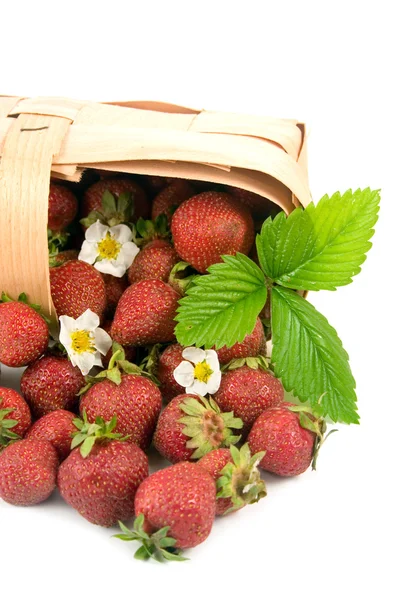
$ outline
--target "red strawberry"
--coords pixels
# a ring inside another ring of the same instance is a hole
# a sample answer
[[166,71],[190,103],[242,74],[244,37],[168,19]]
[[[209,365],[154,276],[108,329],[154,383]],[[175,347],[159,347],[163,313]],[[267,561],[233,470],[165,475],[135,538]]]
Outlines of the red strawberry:
[[21,391],[25,399],[28,403],[34,416],[38,418],[46,414],[59,409],[64,409],[69,410],[74,409],[77,402],[77,395],[79,391],[85,384],[85,380],[78,367],[73,367],[67,357],[46,355],[41,358],[29,366],[24,372],[21,378]]
[[95,422],[96,417],[101,417],[105,420],[109,420],[115,415],[117,419],[116,433],[130,436],[128,441],[136,444],[144,450],[149,446],[162,405],[161,395],[156,385],[146,377],[132,374],[121,374],[119,384],[107,379],[95,383],[82,397],[80,405],[81,414],[86,413],[89,422]]
[[208,400],[200,396],[181,394],[172,400],[160,415],[154,435],[153,442],[157,450],[172,463],[189,460],[195,460],[214,449],[237,443],[240,439],[240,435],[234,435],[231,428],[238,429],[242,428],[242,421],[234,417],[233,413],[222,413],[212,398]]
[[91,265],[79,260],[71,260],[60,266],[50,268],[50,274],[51,292],[54,305],[58,316],[67,315],[75,319],[82,315],[89,308],[98,315],[102,319],[106,304],[106,291],[105,284],[99,272]]
[[139,487],[135,499],[135,515],[144,515],[143,528],[148,533],[155,532],[161,528],[169,527],[168,536],[175,540],[174,547],[179,548],[189,548],[194,547],[203,542],[209,535],[214,521],[216,506],[216,488],[213,478],[197,465],[186,462],[183,462],[158,471],[149,476]]
[[29,430],[26,435],[26,439],[31,438],[50,442],[56,450],[60,461],[61,462],[68,456],[71,450],[72,434],[78,431],[73,422],[77,417],[74,413],[64,410],[55,410],[36,421]]
[[248,443],[252,453],[265,452],[265,456],[260,463],[261,468],[281,476],[291,476],[298,475],[306,471],[314,457],[313,468],[315,468],[316,455],[322,442],[322,437],[326,429],[325,422],[321,419],[315,419],[310,410],[306,407],[297,406],[286,402],[283,406],[270,408],[261,414],[255,422],[248,437]]
[[[49,336],[48,326],[42,316],[29,305],[22,301],[10,301],[7,296],[3,294],[2,297],[3,301],[0,305],[0,362],[10,367],[21,367],[27,365],[35,360],[44,353],[48,346]],[[22,294],[20,298],[25,297]]]
[[155,220],[160,214],[165,214],[168,220],[168,225],[170,226],[174,210],[183,202],[195,194],[195,192],[191,184],[187,181],[183,179],[177,179],[160,191],[153,201],[152,210],[152,220]]
[[168,242],[164,240],[156,240],[147,243],[135,258],[128,271],[128,278],[130,283],[133,284],[139,281],[149,279],[158,279],[167,282],[171,271],[174,265],[179,261],[179,257],[172,245]]
[[49,263],[51,267],[60,266],[66,262],[72,260],[78,260],[78,255],[79,255],[78,251],[74,249],[62,251],[55,254],[51,254],[49,258]]
[[184,393],[185,389],[177,383],[174,377],[174,369],[183,361],[182,352],[185,348],[179,344],[171,344],[160,355],[158,363],[158,369],[156,375],[157,378],[160,383],[160,391],[165,401],[169,402],[173,398],[178,395]]
[[242,203],[249,207],[252,213],[256,218],[264,220],[270,215],[274,215],[281,209],[276,204],[264,197],[250,191],[239,188],[231,187],[227,186],[227,192],[239,199]]
[[140,217],[148,219],[150,211],[150,205],[143,190],[136,182],[131,179],[120,177],[100,180],[89,187],[85,192],[81,208],[81,213],[82,217],[87,217],[93,211],[101,211],[102,207],[102,201],[104,192],[109,191],[115,198],[124,193],[130,193],[132,201],[132,212],[128,216],[130,221],[133,217],[135,221]]
[[258,317],[256,323],[254,330],[244,338],[243,342],[234,344],[232,347],[228,348],[225,346],[217,350],[218,358],[221,364],[226,364],[234,359],[259,356],[260,354],[265,355],[266,351],[266,341],[261,320]]
[[101,274],[105,284],[106,296],[106,309],[107,315],[113,315],[114,313],[120,298],[128,286],[128,282],[126,276],[120,277],[116,277],[112,275],[108,274]]
[[234,370],[225,372],[222,376],[220,386],[218,390],[214,395],[215,400],[219,406],[223,411],[233,411],[235,415],[243,420],[244,425],[242,434],[246,435],[257,418],[262,412],[271,407],[281,404],[284,398],[284,390],[281,382],[271,374],[261,369],[256,369],[246,366],[242,366]]
[[[123,346],[123,350],[125,354],[125,359],[130,362],[134,362],[136,355],[136,351],[135,347],[131,346]],[[112,345],[111,347],[105,356],[101,355],[102,365],[106,370],[114,353]],[[111,336],[112,321],[107,321],[102,324],[102,329],[108,333]]]
[[74,194],[67,188],[61,185],[51,183],[50,186],[48,210],[48,228],[54,232],[58,232],[64,230],[74,219],[77,213],[78,207],[78,203]]
[[205,273],[209,266],[222,261],[221,255],[233,255],[237,252],[247,254],[250,250],[254,240],[254,224],[249,209],[232,196],[221,192],[203,192],[187,200],[179,206],[173,216],[171,230],[176,251],[183,260],[189,263],[200,273]]
[[80,424],[81,432],[74,437],[73,447],[83,442],[81,448],[75,447],[60,467],[58,475],[58,485],[62,498],[91,523],[107,527],[114,525],[119,520],[125,520],[131,518],[134,513],[134,498],[139,485],[148,475],[148,459],[142,450],[134,444],[119,440],[113,430],[115,423],[115,419],[108,423],[99,418],[95,426],[86,422]]
[[8,446],[0,454],[0,498],[9,503],[14,505],[27,506],[37,504],[47,499],[55,489],[58,464],[57,452],[49,442],[30,439],[22,439]]
[[127,288],[120,300],[117,307],[111,331],[112,338],[122,345],[135,345],[139,346],[172,341],[175,339],[174,330],[176,324],[174,320],[178,306],[179,294],[167,284],[159,280],[153,279],[138,282]]
[[0,449],[5,446],[11,441],[23,437],[31,424],[31,415],[29,407],[21,395],[11,388],[0,387]]
[[261,498],[266,496],[265,484],[261,479],[257,466],[264,455],[263,451],[252,457],[247,443],[239,451],[234,445],[229,449],[223,448],[211,451],[198,461],[198,466],[206,470],[213,478],[217,485],[217,503],[216,514],[221,515],[241,509],[246,505],[258,502]]

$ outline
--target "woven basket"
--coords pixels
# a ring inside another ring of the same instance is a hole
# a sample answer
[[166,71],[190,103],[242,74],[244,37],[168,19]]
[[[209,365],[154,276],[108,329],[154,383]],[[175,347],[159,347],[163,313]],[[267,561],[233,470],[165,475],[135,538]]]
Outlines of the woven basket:
[[24,290],[32,302],[40,303],[46,315],[56,318],[50,292],[47,240],[48,197],[50,177],[79,182],[84,169],[91,168],[130,173],[178,177],[228,184],[254,192],[276,203],[288,214],[298,204],[306,206],[310,200],[304,125],[293,120],[196,110],[155,102],[96,103],[57,98],[21,98],[0,96],[0,233],[1,237],[0,268],[0,289],[15,297]]

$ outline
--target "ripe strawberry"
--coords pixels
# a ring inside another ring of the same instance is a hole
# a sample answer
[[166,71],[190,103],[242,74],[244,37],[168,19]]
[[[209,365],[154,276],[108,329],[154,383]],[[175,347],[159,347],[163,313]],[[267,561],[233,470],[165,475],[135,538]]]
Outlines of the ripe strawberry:
[[248,437],[248,443],[252,453],[264,451],[265,455],[259,464],[262,469],[281,476],[291,476],[298,475],[306,471],[313,459],[313,470],[315,466],[316,455],[323,440],[323,435],[326,430],[326,423],[321,419],[316,419],[308,407],[297,406],[289,402],[281,406],[271,408],[263,412],[255,422]]
[[[12,301],[3,293],[2,298],[3,302],[0,302],[0,362],[10,367],[22,367],[27,365],[35,360],[44,353],[48,345],[49,337],[48,327],[42,316],[33,308],[23,301]],[[27,297],[23,294],[21,294],[19,299]]]
[[165,214],[168,220],[168,225],[171,225],[172,216],[177,207],[183,202],[194,195],[195,193],[194,189],[190,183],[183,179],[177,179],[162,189],[154,199],[152,207],[152,220],[155,220],[160,214]]
[[67,315],[76,319],[88,309],[90,309],[98,315],[102,319],[106,304],[106,291],[105,284],[99,272],[91,265],[79,260],[73,260],[67,262],[60,266],[50,268],[50,274],[51,292],[54,305],[58,316]]
[[270,407],[278,405],[282,403],[284,398],[284,390],[281,382],[271,374],[261,369],[251,368],[245,365],[233,370],[225,372],[222,376],[220,386],[218,390],[214,395],[215,400],[219,406],[223,411],[233,411],[237,417],[241,418],[244,424],[243,429],[243,435],[247,435],[254,422],[261,413]]
[[[123,346],[123,350],[125,354],[125,359],[130,362],[134,362],[136,355],[136,348],[132,346]],[[101,355],[102,365],[106,370],[114,353],[113,345],[109,350],[105,356]],[[102,325],[102,329],[108,333],[111,336],[112,321],[105,321]]]
[[[194,547],[203,542],[209,535],[214,521],[216,506],[216,487],[213,479],[207,472],[196,465],[186,462],[180,463],[158,471],[149,476],[139,487],[135,499],[135,515],[144,515],[143,528],[148,534],[169,526],[168,537],[173,538],[172,546],[183,549]],[[156,535],[152,535],[153,541]]]
[[160,415],[154,435],[153,442],[156,449],[168,460],[173,463],[198,459],[211,450],[237,443],[240,439],[241,435],[234,435],[231,428],[238,429],[242,428],[242,421],[234,416],[232,412],[222,413],[211,397],[208,401],[204,397],[187,394],[181,394],[172,400]]
[[50,183],[48,210],[48,228],[54,232],[58,232],[67,228],[69,224],[73,221],[77,213],[78,207],[78,203],[76,197],[69,189],[64,186],[52,183]]
[[227,186],[227,192],[231,194],[238,199],[249,208],[254,216],[258,219],[265,220],[268,216],[276,214],[280,209],[275,203],[255,193],[239,188]]
[[171,228],[175,248],[180,257],[189,263],[200,273],[205,273],[208,267],[215,263],[221,262],[221,254],[234,255],[237,251],[247,254],[250,250],[254,240],[254,224],[249,209],[232,196],[221,192],[203,192],[187,200],[179,206],[173,216]]
[[27,506],[37,504],[47,499],[55,489],[58,464],[57,452],[49,442],[32,439],[23,439],[15,442],[5,448],[0,454],[0,498],[9,503],[14,505]]
[[21,395],[11,388],[0,387],[0,450],[7,445],[13,440],[23,437],[31,424],[31,415],[29,407]]
[[253,357],[260,355],[260,354],[265,355],[266,351],[266,341],[261,320],[258,317],[253,332],[247,335],[241,343],[235,343],[232,347],[228,348],[225,346],[217,350],[218,358],[221,364],[227,364],[232,360],[240,358]]
[[[148,459],[142,450],[134,444],[121,440],[113,431],[116,421],[115,417],[107,424],[101,419],[97,419],[96,424],[90,424],[84,421],[78,424],[81,431],[75,435],[72,444],[73,448],[70,454],[61,465],[58,474],[58,485],[62,498],[91,523],[107,527],[114,525],[119,520],[125,520],[131,518],[134,513],[134,498],[139,485],[148,475]],[[81,448],[76,447],[82,443]]]
[[172,341],[175,339],[174,330],[176,324],[174,320],[178,306],[179,294],[164,282],[154,279],[141,281],[128,287],[122,296],[117,307],[111,331],[112,338],[122,345],[134,345],[139,346]]
[[198,461],[197,465],[207,471],[213,478],[217,485],[217,503],[216,514],[221,515],[238,510],[249,504],[257,502],[266,495],[265,483],[261,479],[257,466],[264,455],[264,452],[251,456],[248,444],[244,444],[240,450],[233,446],[229,449],[223,448],[211,451]]
[[[82,415],[86,413],[88,421],[94,423],[97,417],[101,417],[105,420],[109,420],[115,415],[117,419],[117,425],[115,431],[120,434],[129,436],[128,441],[137,444],[140,448],[145,449],[149,446],[162,405],[161,395],[156,385],[145,377],[135,374],[120,374],[117,367],[112,368],[105,372],[104,379],[93,385],[81,398],[80,411]],[[117,369],[119,376],[115,380],[115,369]],[[141,370],[136,366],[137,371]]]
[[112,275],[108,274],[101,274],[105,284],[106,298],[106,314],[111,317],[115,311],[120,298],[128,286],[128,282],[126,276],[120,277],[116,277]]
[[49,255],[49,263],[50,267],[60,266],[66,262],[72,260],[78,260],[78,255],[79,255],[78,251],[74,249],[69,249],[71,250],[66,250],[56,253]]
[[142,188],[134,181],[125,177],[119,177],[117,178],[103,179],[91,185],[85,192],[81,208],[81,217],[87,217],[93,211],[102,211],[102,201],[104,192],[108,191],[115,197],[119,197],[122,193],[129,193],[132,201],[131,213],[128,216],[129,221],[133,219],[136,221],[139,217],[148,218],[150,211],[150,205]]
[[34,423],[25,436],[26,439],[31,438],[50,442],[56,450],[61,463],[68,456],[71,450],[72,434],[78,430],[73,422],[77,417],[75,413],[60,409],[52,412],[42,417]]
[[73,367],[68,358],[61,356],[45,355],[30,365],[24,372],[21,378],[21,390],[22,394],[29,405],[35,418],[41,417],[53,411],[61,409],[73,410],[77,402],[77,395],[79,391],[85,384],[85,380],[78,367]]
[[159,358],[156,376],[160,384],[160,391],[164,400],[168,402],[176,396],[180,394],[184,394],[185,390],[182,386],[177,383],[174,377],[174,370],[183,360],[182,353],[184,347],[176,343],[168,346],[161,354]]
[[130,283],[133,284],[141,280],[156,279],[167,282],[171,271],[174,265],[179,261],[179,257],[172,245],[165,240],[156,240],[147,243],[135,258],[128,271],[128,278]]

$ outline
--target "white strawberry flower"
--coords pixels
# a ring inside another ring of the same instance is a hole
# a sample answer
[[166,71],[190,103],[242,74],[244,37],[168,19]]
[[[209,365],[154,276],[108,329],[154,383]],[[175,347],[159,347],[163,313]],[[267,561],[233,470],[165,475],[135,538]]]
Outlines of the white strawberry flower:
[[174,371],[174,377],[178,384],[185,388],[186,393],[192,393],[203,396],[207,394],[213,394],[219,389],[221,380],[221,374],[218,356],[215,350],[204,350],[194,347],[188,347],[183,350],[182,357],[187,360],[182,361]]
[[106,355],[112,344],[112,340],[108,333],[99,327],[100,321],[99,316],[88,308],[77,320],[65,315],[59,317],[60,325],[60,329],[59,340],[66,350],[73,366],[77,366],[81,371],[83,375],[87,375],[93,366],[102,366],[101,355]]
[[138,246],[132,241],[133,237],[132,231],[128,226],[123,224],[110,227],[104,225],[98,220],[86,230],[85,238],[78,258],[82,261],[86,262],[94,266],[99,272],[112,275],[116,277],[122,277],[131,265],[139,250]]

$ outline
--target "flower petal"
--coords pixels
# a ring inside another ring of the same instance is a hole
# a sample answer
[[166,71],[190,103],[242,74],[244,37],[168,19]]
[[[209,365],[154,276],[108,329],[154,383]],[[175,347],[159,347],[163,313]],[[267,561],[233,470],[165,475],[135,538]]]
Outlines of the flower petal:
[[204,396],[207,394],[207,384],[196,379],[195,379],[192,385],[187,387],[186,388],[186,393],[190,393],[199,395]]
[[93,331],[99,326],[100,322],[99,316],[94,312],[90,309],[88,309],[75,320],[75,330],[82,330]]
[[125,242],[121,248],[119,256],[122,256],[123,258],[126,269],[128,269],[139,252],[140,250],[137,245],[133,242]]
[[85,240],[82,245],[81,250],[78,256],[78,259],[89,264],[93,264],[97,258],[98,254],[97,244],[92,243]]
[[206,355],[205,351],[199,348],[193,347],[188,347],[183,350],[182,354],[183,358],[184,358],[190,361],[195,364],[196,364],[205,360],[206,356]]
[[186,361],[182,361],[174,370],[174,377],[178,384],[184,387],[192,385],[194,381],[194,368],[192,364]]
[[95,352],[94,355],[95,359],[94,360],[93,366],[98,366],[103,367],[103,365],[101,355],[99,352]]
[[212,375],[210,377],[206,385],[207,387],[207,393],[212,394],[213,394],[218,391],[219,388],[221,383],[221,371],[217,370],[219,371],[214,371]]
[[82,375],[87,375],[94,365],[95,361],[95,353],[89,352],[85,352],[80,354],[75,354],[75,361],[77,365],[81,371]]
[[116,277],[122,277],[126,272],[125,265],[118,265],[115,260],[108,260],[104,259],[104,260],[99,261],[94,264],[95,269],[102,273],[112,275]]
[[210,366],[213,371],[216,372],[220,370],[220,365],[217,353],[215,350],[206,350],[205,353],[206,357],[205,359],[206,361]]
[[95,342],[95,347],[101,354],[106,355],[108,351],[112,345],[112,339],[106,331],[101,328],[97,328],[94,332]]
[[72,341],[70,333],[75,329],[75,320],[71,317],[65,315],[61,315],[59,319],[60,323],[60,328],[59,339],[60,343],[64,346],[67,351],[71,347]]
[[98,220],[93,224],[86,230],[85,239],[89,242],[94,242],[98,243],[105,237],[107,233],[110,229],[108,226],[104,225]]
[[111,234],[119,243],[124,244],[124,243],[132,241],[133,235],[132,236],[132,231],[127,225],[121,224],[122,225],[117,225],[110,228],[110,232]]

